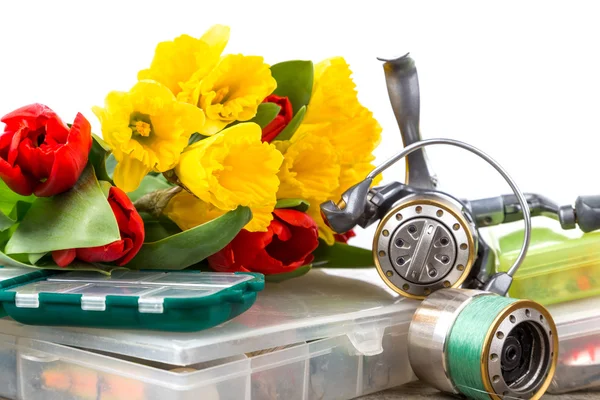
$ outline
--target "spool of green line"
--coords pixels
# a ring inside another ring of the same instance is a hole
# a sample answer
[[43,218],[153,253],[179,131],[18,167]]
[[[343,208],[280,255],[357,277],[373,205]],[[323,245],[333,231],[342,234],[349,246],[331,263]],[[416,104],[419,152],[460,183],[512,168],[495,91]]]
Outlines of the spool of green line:
[[422,380],[445,392],[465,395],[470,398],[483,400],[510,397],[525,399],[537,399],[541,397],[549,385],[556,365],[558,345],[556,327],[548,311],[539,304],[526,300],[512,299],[481,291],[458,289],[444,289],[433,294],[424,301],[414,315],[409,331],[409,359],[414,372]]

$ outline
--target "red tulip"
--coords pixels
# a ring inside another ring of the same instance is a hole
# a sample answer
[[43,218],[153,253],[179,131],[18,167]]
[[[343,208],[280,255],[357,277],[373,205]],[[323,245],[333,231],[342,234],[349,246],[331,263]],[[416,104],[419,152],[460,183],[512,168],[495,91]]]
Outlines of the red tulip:
[[108,198],[109,203],[116,218],[121,235],[121,239],[106,245],[88,248],[83,248],[53,251],[52,256],[57,265],[61,267],[66,267],[76,258],[82,261],[93,263],[98,262],[104,263],[113,262],[119,266],[127,264],[139,251],[144,241],[145,234],[143,221],[131,201],[123,191],[116,187],[111,187]]
[[346,244],[350,238],[355,237],[356,235],[353,229],[343,234],[335,234],[334,237],[335,241],[338,242]]
[[6,124],[4,131],[0,136],[0,178],[16,193],[26,196],[33,194],[39,197],[48,197],[67,191],[77,182],[87,163],[90,150],[92,145],[91,128],[89,123],[82,114],[78,113],[71,128],[67,127],[59,117],[49,108],[40,104],[34,104],[20,108],[6,115],[0,120]]
[[274,217],[267,232],[250,232],[243,230],[222,250],[208,258],[209,265],[216,271],[225,272],[233,272],[237,271],[256,272],[267,274],[274,274],[292,271],[301,266],[311,263],[313,258],[312,252],[318,247],[318,229],[315,221],[303,212],[290,209],[277,209],[273,211]]
[[271,95],[264,99],[263,103],[273,103],[279,105],[281,108],[278,115],[266,126],[262,129],[262,142],[270,142],[274,140],[289,123],[293,117],[293,110],[292,105],[288,98],[275,95]]

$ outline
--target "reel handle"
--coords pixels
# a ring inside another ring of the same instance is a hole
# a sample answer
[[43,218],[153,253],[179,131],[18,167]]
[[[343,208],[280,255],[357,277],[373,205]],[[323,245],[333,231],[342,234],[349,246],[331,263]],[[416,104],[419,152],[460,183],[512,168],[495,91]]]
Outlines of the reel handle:
[[[576,200],[574,208],[569,205],[561,206],[543,196],[537,194],[525,193],[531,217],[544,216],[559,221],[563,229],[573,229],[578,225],[581,230],[586,233],[600,229],[600,195],[579,196]],[[513,222],[523,219],[523,212],[518,200],[515,195],[504,195],[495,197],[475,200],[467,202],[478,226],[483,227]]]
[[590,195],[588,196],[579,196],[576,200],[574,209],[578,225],[583,232],[589,232],[600,229],[600,195]]

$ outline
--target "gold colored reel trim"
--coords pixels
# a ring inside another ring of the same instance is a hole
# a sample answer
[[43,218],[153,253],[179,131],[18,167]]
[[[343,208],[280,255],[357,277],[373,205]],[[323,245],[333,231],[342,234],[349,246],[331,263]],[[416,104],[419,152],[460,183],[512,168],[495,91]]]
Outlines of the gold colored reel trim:
[[475,260],[475,244],[470,225],[461,213],[457,213],[453,208],[448,206],[442,202],[432,199],[412,199],[393,208],[381,219],[373,239],[372,250],[375,265],[378,273],[387,286],[395,292],[405,297],[418,300],[426,299],[427,295],[421,296],[409,293],[393,284],[381,267],[378,252],[378,240],[386,223],[393,217],[404,209],[416,205],[430,205],[438,207],[456,218],[459,222],[466,234],[469,248],[469,256],[463,272],[455,283],[447,287],[452,288],[457,288],[466,280],[471,270]]
[[488,362],[490,355],[491,342],[498,327],[508,316],[517,310],[527,308],[535,310],[541,314],[549,324],[550,328],[553,353],[546,377],[537,392],[534,393],[530,400],[539,400],[545,393],[552,381],[553,376],[555,372],[558,359],[558,345],[559,347],[557,328],[550,314],[544,307],[539,304],[529,300],[519,300],[506,307],[494,320],[486,335],[483,345],[482,357],[480,361],[481,365],[481,375],[484,387],[491,399],[496,400],[502,400],[502,395],[495,393],[489,374]]

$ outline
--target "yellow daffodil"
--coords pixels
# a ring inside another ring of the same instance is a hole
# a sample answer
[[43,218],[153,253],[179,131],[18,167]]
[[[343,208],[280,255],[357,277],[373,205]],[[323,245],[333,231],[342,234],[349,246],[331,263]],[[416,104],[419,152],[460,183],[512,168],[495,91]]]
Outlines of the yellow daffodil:
[[253,123],[241,123],[189,146],[182,154],[180,161],[176,168],[177,175],[184,186],[201,200],[223,211],[233,210],[239,206],[249,206],[253,214],[253,219],[246,229],[253,231],[265,231],[272,218],[271,214],[276,202],[276,194],[280,183],[277,174],[284,158],[274,145],[261,142],[261,127]]
[[320,214],[320,204],[327,200],[339,201],[341,194],[364,178],[372,169],[373,151],[380,142],[381,128],[369,110],[360,104],[348,64],[340,56],[316,64],[312,94],[304,120],[290,141],[277,144],[284,154],[285,159],[280,173],[281,185],[277,198],[298,197],[307,199],[311,203],[308,213],[318,224],[320,237],[330,245],[334,243],[334,233],[325,223]]
[[195,105],[203,109],[207,118],[204,128],[200,133],[207,135],[212,135],[218,132],[234,121],[247,121],[255,116],[258,106],[267,96],[273,92],[277,84],[271,73],[269,65],[265,64],[262,57],[236,54],[224,56],[213,70],[207,74],[201,73],[196,74],[182,86],[183,90],[178,94],[178,99]]
[[187,230],[208,222],[226,213],[226,211],[217,208],[211,204],[203,201],[187,191],[182,191],[173,197],[169,202],[163,213],[174,222],[183,230]]
[[194,74],[203,76],[210,72],[219,61],[222,53],[229,39],[230,30],[227,26],[215,25],[204,34],[201,38],[197,39],[187,35],[181,35],[172,41],[162,42],[157,45],[151,67],[141,71],[137,74],[139,80],[154,80],[166,85],[176,96],[181,90],[181,85],[189,80]]
[[[187,230],[208,222],[228,212],[220,209],[209,203],[203,201],[187,191],[183,191],[172,198],[164,210],[164,214],[179,226],[183,230]],[[249,231],[264,231],[264,227],[268,226],[272,219],[270,215],[275,207],[275,202],[263,207],[252,207],[253,219],[243,228]]]
[[308,131],[323,137],[327,137],[338,152],[341,164],[351,164],[373,160],[372,153],[381,140],[381,127],[368,109],[361,105],[358,99],[354,83],[351,78],[351,70],[343,58],[337,57],[315,64],[315,80],[311,99],[304,119],[298,131],[300,133]]
[[293,141],[276,141],[275,144],[285,157],[279,175],[281,183],[278,194],[278,198],[291,198],[314,199],[325,201],[336,191],[339,185],[340,166],[336,151],[328,139],[306,133],[294,137]]
[[205,120],[203,112],[199,109],[188,104],[179,102],[167,87],[154,81],[140,81],[128,92],[112,91],[106,98],[104,108],[94,107],[93,111],[101,122],[103,138],[110,146],[117,161],[114,176],[115,184],[126,192],[130,192],[136,189],[145,175],[150,171],[163,172],[175,167],[183,150],[187,145],[191,134],[200,130]]

